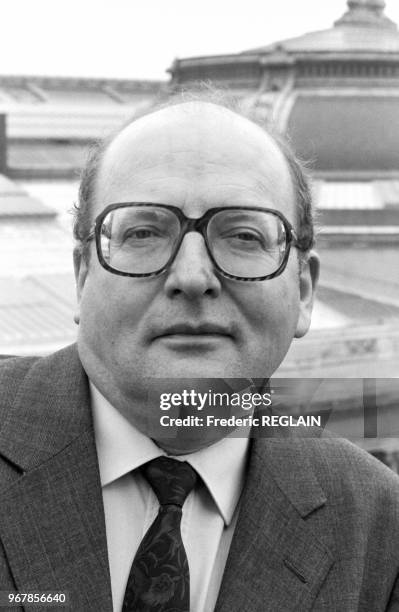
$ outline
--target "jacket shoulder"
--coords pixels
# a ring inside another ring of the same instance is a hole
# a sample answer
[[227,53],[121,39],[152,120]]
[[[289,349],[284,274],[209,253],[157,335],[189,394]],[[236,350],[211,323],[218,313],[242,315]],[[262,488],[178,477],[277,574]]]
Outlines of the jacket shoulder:
[[44,357],[9,358],[0,360],[0,485],[2,478],[2,467],[7,471],[5,481],[10,474],[10,468],[25,471],[29,471],[61,450],[85,430],[92,427],[89,392],[86,376],[79,359],[76,345],[72,345]]
[[[3,426],[9,416],[19,390],[31,368],[40,358],[36,357],[13,357],[0,360],[0,438],[1,438]],[[0,490],[12,483],[19,473],[11,463],[3,455],[0,448]]]
[[399,509],[399,478],[397,474],[369,453],[345,439],[328,436],[314,441],[313,458],[313,466],[321,480],[335,490],[339,489],[343,495],[351,493],[364,501],[368,505],[379,498],[380,504],[383,499],[396,499]]
[[0,360],[0,410],[9,406],[12,405],[20,387],[29,371],[36,362],[42,358],[38,357],[11,357]]

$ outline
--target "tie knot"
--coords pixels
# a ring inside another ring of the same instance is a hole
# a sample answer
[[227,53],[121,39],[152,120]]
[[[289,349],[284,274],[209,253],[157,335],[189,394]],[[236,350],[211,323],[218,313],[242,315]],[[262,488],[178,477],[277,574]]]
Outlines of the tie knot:
[[157,497],[161,506],[169,504],[177,505],[182,507],[186,498],[195,485],[197,479],[197,475],[195,471],[188,463],[162,456],[149,462],[142,467],[142,471],[145,477],[151,486]]

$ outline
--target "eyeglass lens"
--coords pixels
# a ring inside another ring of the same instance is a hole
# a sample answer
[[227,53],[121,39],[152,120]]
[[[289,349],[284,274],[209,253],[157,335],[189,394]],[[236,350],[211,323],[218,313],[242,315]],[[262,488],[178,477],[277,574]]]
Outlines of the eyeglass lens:
[[[181,230],[180,220],[174,212],[154,205],[143,207],[126,206],[110,210],[103,220],[100,232],[100,245],[102,257],[109,266],[117,271],[134,274],[150,274],[163,268],[171,258],[179,241]],[[208,246],[215,261],[222,270],[230,275],[247,278],[263,276],[274,273],[281,266],[286,250],[286,233],[283,221],[277,216],[268,212],[241,209],[233,210],[226,209],[216,213],[210,218],[206,232]]]

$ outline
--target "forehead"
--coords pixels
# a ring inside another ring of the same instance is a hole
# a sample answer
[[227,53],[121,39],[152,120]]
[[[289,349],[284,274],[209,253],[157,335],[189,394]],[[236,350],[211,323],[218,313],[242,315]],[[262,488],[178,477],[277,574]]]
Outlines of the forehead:
[[152,201],[180,206],[187,214],[196,216],[202,214],[209,208],[226,205],[263,206],[278,209],[292,220],[294,203],[293,186],[287,162],[275,142],[258,126],[229,110],[210,103],[193,102],[169,107],[146,116],[132,123],[115,138],[106,151],[101,164],[96,186],[96,215],[109,203],[136,201]]

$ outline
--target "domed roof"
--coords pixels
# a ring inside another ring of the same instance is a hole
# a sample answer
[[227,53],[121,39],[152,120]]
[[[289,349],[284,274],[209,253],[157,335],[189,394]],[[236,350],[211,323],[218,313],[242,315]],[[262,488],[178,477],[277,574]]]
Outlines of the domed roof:
[[355,176],[363,180],[386,177],[399,177],[399,33],[397,25],[385,16],[385,0],[347,0],[347,11],[329,29],[309,33],[238,54],[210,56],[177,60],[171,70],[174,85],[180,86],[198,81],[212,82],[223,87],[230,87],[252,107],[260,117],[273,123],[279,130],[288,134],[295,149],[301,157],[309,160],[320,176],[346,178]]
[[270,53],[283,50],[288,53],[293,54],[312,53],[317,52],[324,53],[328,52],[333,53],[367,52],[376,53],[399,53],[399,32],[396,24],[384,14],[385,4],[384,0],[348,0],[348,10],[330,29],[312,32],[293,38],[288,39],[266,46],[245,51],[240,55]]
[[312,160],[314,169],[325,174],[375,176],[399,173],[399,32],[397,26],[384,15],[385,0],[348,0],[348,10],[330,29],[306,34],[257,51],[258,55],[269,54],[273,57],[282,54],[294,56],[296,61],[313,65],[316,60],[320,67],[303,88],[298,81],[286,96],[285,104],[281,105],[282,127],[289,135],[297,152],[306,159]]

